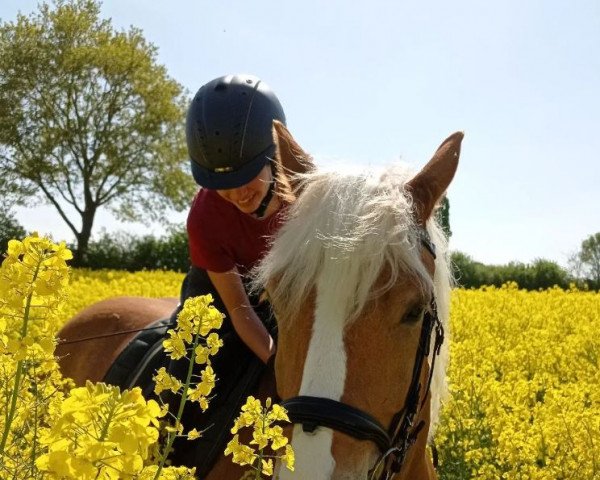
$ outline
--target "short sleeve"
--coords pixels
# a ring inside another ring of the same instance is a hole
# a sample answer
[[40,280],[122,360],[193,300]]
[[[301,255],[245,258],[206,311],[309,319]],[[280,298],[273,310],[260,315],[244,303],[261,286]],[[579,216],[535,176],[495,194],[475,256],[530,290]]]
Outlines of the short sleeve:
[[194,229],[188,229],[188,237],[190,257],[192,265],[210,271],[220,273],[232,270],[235,266],[235,262],[226,249],[219,245],[216,239],[212,239],[201,231]]
[[220,220],[219,215],[214,212],[210,204],[203,203],[201,198],[197,196],[190,210],[187,221],[187,228],[189,252],[192,265],[210,271],[220,273],[228,271],[234,268],[236,264],[233,254],[224,244],[221,231],[223,230]]

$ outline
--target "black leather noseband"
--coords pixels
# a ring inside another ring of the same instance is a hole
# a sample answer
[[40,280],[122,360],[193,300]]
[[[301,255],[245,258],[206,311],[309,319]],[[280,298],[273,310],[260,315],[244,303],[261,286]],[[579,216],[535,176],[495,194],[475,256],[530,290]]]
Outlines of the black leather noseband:
[[301,424],[305,433],[313,433],[317,427],[326,427],[339,431],[359,440],[368,440],[374,442],[383,451],[389,447],[391,439],[386,429],[373,417],[363,411],[346,404],[326,398],[307,396],[298,396],[282,402],[293,423]]

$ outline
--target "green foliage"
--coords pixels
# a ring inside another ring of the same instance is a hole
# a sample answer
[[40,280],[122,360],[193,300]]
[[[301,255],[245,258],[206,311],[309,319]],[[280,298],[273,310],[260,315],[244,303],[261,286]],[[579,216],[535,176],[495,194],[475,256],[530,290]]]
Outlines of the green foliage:
[[570,272],[575,282],[579,288],[587,288],[595,290],[600,290],[600,231],[583,240],[579,251],[574,252],[570,255],[568,263]]
[[595,288],[600,288],[600,231],[598,233],[591,235],[582,242],[579,255],[581,263],[587,274],[589,280],[591,280],[594,284]]
[[459,285],[466,288],[477,288],[483,285],[494,285],[499,287],[509,281],[514,281],[522,288],[529,290],[546,289],[556,285],[562,288],[567,288],[572,280],[567,271],[554,262],[543,259],[537,259],[529,264],[518,262],[511,262],[505,265],[487,265],[475,261],[467,254],[460,252],[453,252],[451,257],[455,276]]
[[188,252],[187,235],[183,228],[177,229],[173,228],[168,234],[158,238],[151,235],[138,236],[122,232],[114,233],[103,232],[98,239],[90,241],[88,251],[81,266],[93,269],[111,269],[132,271],[161,269],[182,272],[188,271],[190,265]]
[[166,220],[169,208],[182,209],[186,207],[195,187],[188,173],[184,134],[185,93],[180,85],[168,76],[165,67],[157,63],[157,49],[145,40],[140,30],[132,27],[127,31],[116,31],[109,20],[100,19],[100,4],[95,0],[57,0],[51,6],[42,2],[37,12],[28,16],[19,15],[15,21],[0,24],[0,178],[10,179],[5,201],[23,204],[42,201],[53,205],[77,238],[74,264],[79,264],[84,256],[97,210],[102,207],[110,208],[121,220]]
[[487,277],[484,264],[474,261],[468,254],[458,251],[451,253],[451,262],[453,269],[453,275],[459,285],[466,288],[475,288],[486,283]]
[[6,252],[9,240],[14,239],[20,239],[25,237],[26,232],[22,225],[17,221],[9,210],[3,207],[0,207],[0,252]]
[[447,196],[445,196],[440,204],[436,213],[437,219],[445,234],[448,239],[452,236],[452,232],[450,226],[450,205],[449,200]]

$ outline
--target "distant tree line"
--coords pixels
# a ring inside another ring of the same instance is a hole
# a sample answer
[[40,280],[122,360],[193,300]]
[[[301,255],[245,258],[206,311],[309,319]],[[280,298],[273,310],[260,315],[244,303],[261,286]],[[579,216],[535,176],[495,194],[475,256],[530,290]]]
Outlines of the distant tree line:
[[454,274],[458,285],[465,288],[477,288],[484,285],[500,286],[509,281],[515,281],[522,289],[533,290],[550,288],[556,285],[562,288],[567,288],[575,281],[567,270],[552,261],[541,259],[536,259],[531,263],[513,262],[503,265],[488,265],[475,261],[468,255],[462,252],[453,252],[451,256]]
[[568,269],[563,268],[555,262],[540,258],[530,263],[512,262],[505,265],[488,265],[475,261],[467,254],[460,252],[453,252],[451,257],[453,269],[458,285],[467,288],[475,288],[485,285],[500,286],[508,281],[515,281],[522,288],[530,290],[545,289],[556,285],[562,288],[567,288],[573,283],[579,288],[587,288],[591,290],[600,290],[600,232],[588,237],[582,242],[579,250],[570,256]]
[[[556,285],[562,288],[568,288],[573,282],[580,288],[600,290],[600,232],[584,240],[579,251],[571,256],[568,269],[563,268],[555,262],[539,258],[530,263],[513,262],[503,265],[487,265],[477,261],[465,253],[456,251],[451,254],[452,267],[459,286],[466,288],[477,288],[484,285],[500,286],[509,281],[515,281],[521,288],[532,290],[551,288]],[[182,226],[177,228],[173,227],[163,236],[142,235],[120,232],[104,232],[90,241],[88,250],[82,261],[82,267],[93,269],[112,269],[133,271],[162,269],[183,272],[187,271],[190,266],[186,229]],[[27,234],[25,230],[8,210],[0,208],[0,252],[6,251],[8,241],[13,238],[21,238]]]

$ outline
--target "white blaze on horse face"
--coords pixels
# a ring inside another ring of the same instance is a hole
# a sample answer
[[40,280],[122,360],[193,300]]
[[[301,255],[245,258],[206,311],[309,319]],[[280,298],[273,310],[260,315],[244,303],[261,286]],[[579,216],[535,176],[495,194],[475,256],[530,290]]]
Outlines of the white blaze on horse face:
[[[308,348],[299,395],[317,396],[339,401],[343,395],[346,372],[346,356],[343,338],[346,308],[344,304],[344,297],[339,290],[341,285],[339,271],[335,275],[322,274],[317,283],[317,294],[312,335]],[[294,479],[329,480],[336,466],[331,453],[333,434],[331,429],[320,427],[312,434],[304,433],[301,425],[296,425],[293,430],[292,445],[296,454],[296,464],[294,474],[281,468],[281,480]]]

